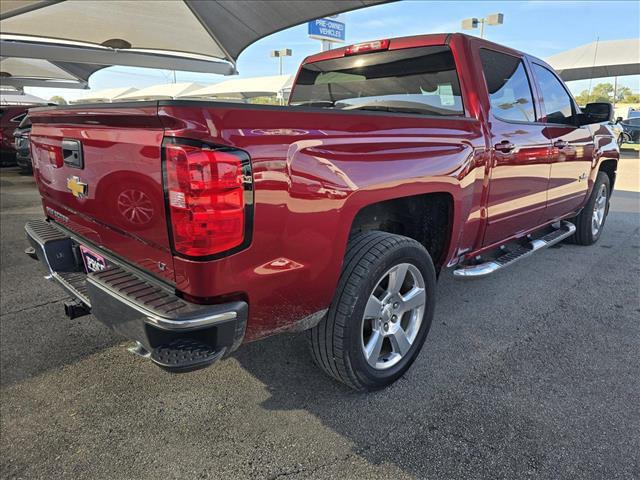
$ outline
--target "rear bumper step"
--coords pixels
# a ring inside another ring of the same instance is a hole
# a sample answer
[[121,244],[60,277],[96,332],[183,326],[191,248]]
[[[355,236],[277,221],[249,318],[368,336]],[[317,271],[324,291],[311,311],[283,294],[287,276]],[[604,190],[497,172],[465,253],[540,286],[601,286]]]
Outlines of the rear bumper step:
[[540,250],[555,244],[574,234],[576,228],[575,225],[567,221],[561,221],[559,227],[539,238],[532,240],[524,245],[520,245],[504,254],[492,260],[472,265],[462,265],[454,269],[453,274],[455,278],[463,279],[480,278],[487,276],[516,262],[527,257]]
[[74,300],[65,304],[67,315],[73,318],[90,313],[110,328],[135,341],[150,353],[149,358],[163,368],[179,371],[191,370],[211,364],[240,345],[244,336],[248,309],[246,302],[239,301],[216,305],[200,305],[185,301],[164,284],[154,282],[127,265],[120,264],[110,258],[108,269],[86,274],[79,253],[79,241],[69,236],[52,222],[41,220],[27,222],[25,229],[31,248],[24,252],[42,261],[49,273],[46,278],[57,282]]

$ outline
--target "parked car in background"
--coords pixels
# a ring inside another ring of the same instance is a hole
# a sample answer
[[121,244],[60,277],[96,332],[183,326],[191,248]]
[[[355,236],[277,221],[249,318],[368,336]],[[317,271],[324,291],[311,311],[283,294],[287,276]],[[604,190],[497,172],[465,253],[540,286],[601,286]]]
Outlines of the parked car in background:
[[16,159],[16,151],[14,145],[14,139],[13,132],[25,116],[29,106],[20,105],[19,106],[4,105],[0,107],[0,164],[3,166],[15,165]]
[[14,145],[16,152],[16,162],[22,174],[32,174],[32,165],[30,153],[29,139],[32,125],[29,116],[25,115],[13,134],[14,138]]
[[609,128],[609,129],[616,139],[616,143],[620,146],[624,143],[624,130],[619,121],[608,121],[603,123],[604,125]]
[[[309,57],[302,63],[287,107],[216,102],[173,100],[31,109],[33,166],[46,218],[26,223],[30,255],[42,260],[48,275],[74,298],[64,306],[70,317],[88,313],[137,343],[136,352],[166,369],[180,371],[208,366],[245,343],[286,331],[306,331],[314,362],[334,378],[358,390],[380,389],[401,377],[418,355],[430,329],[435,307],[437,274],[450,266],[456,279],[482,278],[570,236],[579,245],[593,245],[602,235],[620,154],[610,130],[601,123],[611,120],[611,104],[595,103],[580,109],[562,80],[548,64],[527,54],[474,37],[455,33],[427,35],[376,41],[330,50]],[[531,287],[544,280],[532,277]]]
[[640,143],[640,111],[638,116],[632,117],[622,121],[618,124],[623,128],[623,134],[625,138],[624,143]]
[[639,118],[640,116],[640,109],[630,109],[627,116],[627,120],[630,119],[635,118]]

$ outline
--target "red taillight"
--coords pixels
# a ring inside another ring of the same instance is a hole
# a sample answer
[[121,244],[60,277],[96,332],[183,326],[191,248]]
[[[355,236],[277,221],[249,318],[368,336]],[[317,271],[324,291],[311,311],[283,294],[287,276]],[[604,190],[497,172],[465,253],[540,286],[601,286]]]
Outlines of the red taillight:
[[175,251],[190,256],[206,256],[226,251],[242,244],[244,239],[245,221],[243,170],[241,158],[233,152],[220,150],[210,150],[184,145],[166,145],[166,183]]
[[375,41],[362,43],[346,47],[345,51],[345,55],[352,55],[377,51],[383,50],[387,50],[389,47],[389,39]]
[[49,159],[49,163],[53,165],[57,168],[62,168],[63,164],[63,157],[61,148],[49,145],[47,149]]

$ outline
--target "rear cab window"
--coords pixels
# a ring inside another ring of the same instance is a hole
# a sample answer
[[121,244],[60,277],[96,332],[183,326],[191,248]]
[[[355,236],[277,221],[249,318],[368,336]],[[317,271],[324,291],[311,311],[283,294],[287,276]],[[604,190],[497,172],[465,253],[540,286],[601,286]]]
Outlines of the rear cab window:
[[480,49],[480,57],[489,96],[491,110],[495,118],[509,122],[527,122],[531,123],[536,121],[536,113],[531,86],[522,59],[508,54],[486,49]]
[[363,110],[443,116],[464,116],[464,111],[460,86],[452,52],[448,46],[428,46],[360,54],[306,64],[302,66],[289,103],[294,106],[318,107],[354,111]]

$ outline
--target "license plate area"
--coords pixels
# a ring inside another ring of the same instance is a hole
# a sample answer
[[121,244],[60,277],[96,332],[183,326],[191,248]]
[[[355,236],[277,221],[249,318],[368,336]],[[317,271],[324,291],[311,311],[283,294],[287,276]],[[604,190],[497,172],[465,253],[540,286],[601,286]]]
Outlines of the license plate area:
[[84,246],[81,245],[79,246],[84,267],[86,273],[88,273],[105,270],[108,266],[105,258],[99,254]]

